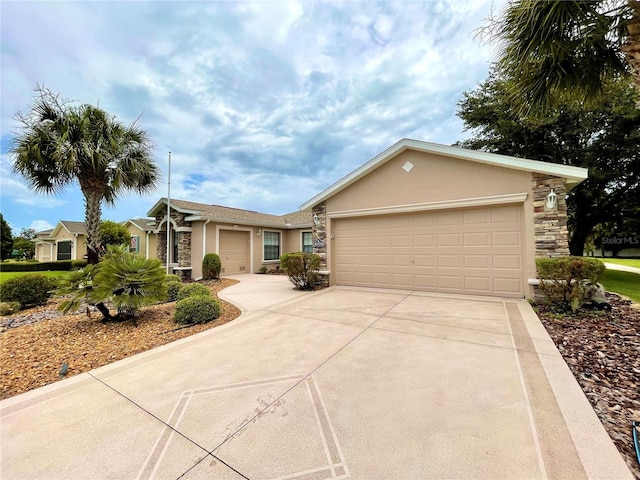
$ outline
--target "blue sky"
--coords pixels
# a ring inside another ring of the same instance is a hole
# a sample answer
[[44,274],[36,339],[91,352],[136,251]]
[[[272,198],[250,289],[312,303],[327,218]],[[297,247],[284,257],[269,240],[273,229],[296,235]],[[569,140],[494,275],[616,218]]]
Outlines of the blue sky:
[[495,51],[474,36],[492,10],[498,13],[504,2],[497,0],[452,1],[372,2],[142,2],[138,1],[70,2],[2,1],[1,7],[1,105],[0,210],[17,235],[22,228],[46,229],[61,220],[84,220],[83,198],[77,185],[70,185],[62,195],[44,197],[31,192],[20,177],[12,176],[8,149],[16,128],[15,113],[28,111],[36,84],[42,84],[68,99],[98,105],[128,124],[137,118],[156,144],[154,155],[163,175],[158,191],[146,196],[130,195],[122,197],[115,208],[103,208],[103,218],[117,221],[144,216],[152,205],[167,192],[167,153],[172,150],[171,197],[278,214],[297,210],[301,204],[403,137],[448,144],[467,137],[456,114],[457,102],[487,76]]

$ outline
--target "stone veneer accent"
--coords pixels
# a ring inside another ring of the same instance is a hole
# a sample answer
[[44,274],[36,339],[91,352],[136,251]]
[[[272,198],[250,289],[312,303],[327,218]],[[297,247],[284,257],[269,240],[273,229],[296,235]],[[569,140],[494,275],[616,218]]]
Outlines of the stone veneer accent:
[[[191,231],[177,231],[178,251],[178,267],[186,267],[191,267]],[[166,230],[166,223],[163,229],[158,231],[157,242],[157,258],[164,263],[166,262],[166,249],[167,245]],[[191,223],[185,220],[186,214],[171,209],[171,218],[177,227],[191,227]],[[185,270],[176,270],[174,273],[181,276],[183,280],[189,280],[191,277],[191,270],[188,268]],[[166,216],[166,210],[159,212],[156,216],[156,223],[159,224]]]
[[[561,257],[569,255],[567,222],[566,187],[564,178],[544,174],[532,173],[532,182],[534,218],[535,257]],[[553,210],[548,210],[546,206],[546,197],[552,188],[557,195],[557,207]]]
[[[317,217],[317,222],[313,220],[312,234],[313,248],[313,253],[318,255],[320,258],[320,271],[328,272],[327,257],[327,242],[328,242],[326,230],[327,221],[325,204],[321,202],[321,204],[314,206],[312,210],[312,215]],[[323,273],[321,283],[325,286],[329,286],[330,274],[326,273]]]

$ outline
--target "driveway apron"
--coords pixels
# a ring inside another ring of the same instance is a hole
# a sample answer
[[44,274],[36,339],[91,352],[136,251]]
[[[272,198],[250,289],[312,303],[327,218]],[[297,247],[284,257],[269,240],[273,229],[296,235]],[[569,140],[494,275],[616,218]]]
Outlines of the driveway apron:
[[4,401],[0,403],[1,478],[276,479],[313,480],[347,478],[376,479],[467,478],[633,478],[531,307],[522,300],[443,295],[393,290],[335,287],[316,292],[295,292],[284,276],[238,275],[240,283],[225,290],[221,295],[244,310],[241,317],[226,325]]

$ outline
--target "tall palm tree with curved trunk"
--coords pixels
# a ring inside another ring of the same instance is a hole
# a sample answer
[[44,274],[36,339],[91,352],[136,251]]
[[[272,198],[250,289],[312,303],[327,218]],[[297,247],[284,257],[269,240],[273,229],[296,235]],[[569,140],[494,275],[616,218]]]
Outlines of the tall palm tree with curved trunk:
[[544,112],[556,97],[569,97],[585,101],[598,100],[605,81],[618,75],[632,75],[635,87],[640,92],[640,0],[577,0],[573,1],[551,0],[511,0],[498,18],[489,20],[488,34],[500,45],[498,67],[503,75],[514,80],[511,96],[523,112]]
[[155,190],[160,172],[152,157],[152,144],[146,132],[140,129],[136,121],[127,127],[100,108],[86,104],[75,106],[63,100],[49,90],[39,86],[35,89],[37,94],[28,114],[18,114],[17,118],[21,125],[21,130],[14,139],[10,152],[13,158],[13,171],[22,175],[34,191],[50,194],[58,193],[70,184],[77,181],[84,197],[88,263],[95,264],[99,261],[101,242],[100,228],[102,202],[113,205],[120,195],[129,191],[144,193]]

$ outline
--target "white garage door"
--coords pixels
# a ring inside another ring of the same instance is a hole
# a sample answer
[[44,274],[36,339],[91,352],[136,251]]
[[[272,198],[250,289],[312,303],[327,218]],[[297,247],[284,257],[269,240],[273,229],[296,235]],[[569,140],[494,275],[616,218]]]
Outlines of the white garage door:
[[407,214],[337,219],[333,222],[336,283],[340,285],[369,286],[455,293],[517,297],[524,297],[523,272],[523,238],[522,205],[505,206]]
[[221,263],[221,273],[228,274],[245,273],[249,271],[249,232],[243,231],[221,230],[219,237],[220,244],[219,248]]

